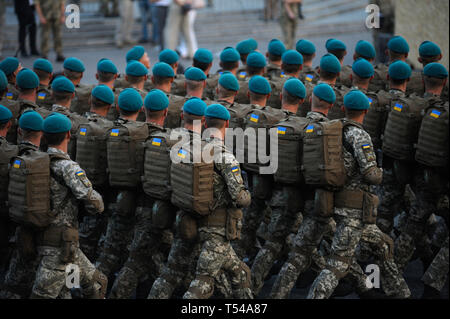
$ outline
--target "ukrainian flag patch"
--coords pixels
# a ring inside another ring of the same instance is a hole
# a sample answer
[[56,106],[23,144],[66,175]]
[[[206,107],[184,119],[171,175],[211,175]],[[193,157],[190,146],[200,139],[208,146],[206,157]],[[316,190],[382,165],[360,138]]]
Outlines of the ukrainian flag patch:
[[370,97],[369,99],[368,97],[369,105],[372,105],[373,101]]
[[79,171],[75,173],[77,176],[81,176],[84,175],[84,171],[80,170],[82,171]]
[[280,77],[280,78],[284,78],[285,77],[285,73],[283,72],[281,72]]
[[313,125],[309,125],[306,129],[306,133],[313,133],[314,131],[314,126]]
[[86,128],[80,128],[80,135],[85,136],[86,136],[87,130]]
[[116,137],[119,136],[119,129],[112,129],[111,134],[110,132],[110,136]]
[[370,144],[366,144],[362,145],[362,148],[365,149],[370,149]]
[[402,112],[403,106],[402,104],[396,103],[394,107],[394,111],[395,110],[399,112]]
[[286,128],[284,127],[277,127],[277,130],[278,134],[283,135],[287,134],[286,133]]
[[44,100],[46,96],[46,93],[38,93],[38,99],[40,100]]
[[180,149],[177,155],[182,158],[184,158],[182,159],[186,158],[187,153],[188,152],[182,149]]
[[161,146],[161,139],[159,138],[154,138],[152,141],[152,145],[157,146]]
[[10,92],[6,94],[7,99],[13,99],[13,93],[10,93]]
[[438,119],[440,117],[441,113],[441,112],[437,110],[433,110],[430,114],[431,117]]
[[233,167],[231,168],[233,169],[231,169],[233,173],[235,173],[239,172],[239,167],[237,166]]
[[312,82],[312,81],[314,77],[314,76],[309,74],[305,76],[307,77],[305,78],[307,81]]
[[20,160],[15,160],[13,164],[13,167],[16,168],[20,168],[21,162]]
[[252,114],[250,117],[250,121],[257,123],[259,120],[259,116],[255,114]]
[[245,78],[246,76],[246,72],[240,72],[239,75],[240,78]]

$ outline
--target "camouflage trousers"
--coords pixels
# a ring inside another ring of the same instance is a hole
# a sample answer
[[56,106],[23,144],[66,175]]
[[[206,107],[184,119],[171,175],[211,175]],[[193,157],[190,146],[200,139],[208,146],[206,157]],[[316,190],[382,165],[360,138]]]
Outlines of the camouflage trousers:
[[57,55],[62,55],[62,26],[61,22],[57,19],[49,19],[46,24],[40,24],[41,30],[41,54],[44,56],[48,56],[49,51],[50,31],[53,35],[54,49]]
[[[40,261],[32,291],[31,299],[56,299],[66,286],[66,269],[70,264],[62,262],[60,258],[62,252],[60,248],[44,246],[40,246],[38,249],[40,257]],[[80,286],[83,290],[83,294],[86,298],[97,299],[102,297],[106,288],[107,279],[104,275],[97,271],[94,265],[90,262],[79,248],[78,248],[75,254],[74,265],[78,266],[79,272]]]
[[446,277],[448,276],[449,268],[449,239],[448,236],[445,242],[431,264],[426,271],[421,280],[427,285],[432,287],[438,291],[441,291],[446,282]]
[[298,4],[294,3],[290,5],[292,10],[294,14],[294,19],[290,19],[283,4],[282,9],[280,20],[280,24],[284,38],[284,43],[286,44],[286,48],[289,50],[294,48],[294,42],[296,38],[296,32],[298,25],[298,18],[299,14],[298,9]]
[[237,256],[229,242],[221,232],[225,233],[225,229],[210,227],[201,229],[199,236],[202,243],[202,248],[198,259],[195,279],[192,281],[188,290],[183,297],[185,299],[208,299],[213,295],[215,286],[215,278],[219,277],[222,270],[229,275],[232,286],[234,298],[241,299],[245,299],[252,298],[252,294],[250,288],[250,270]]
[[298,226],[297,222],[304,208],[304,198],[303,194],[304,190],[299,187],[283,185],[276,185],[273,194],[270,204],[272,211],[270,223],[267,228],[268,232],[267,240],[262,248],[258,253],[252,266],[251,272],[252,276],[252,287],[253,293],[257,296],[264,285],[264,281],[275,261],[279,258],[282,251],[286,244],[287,237],[291,233],[296,233],[297,229],[293,230],[293,225]]

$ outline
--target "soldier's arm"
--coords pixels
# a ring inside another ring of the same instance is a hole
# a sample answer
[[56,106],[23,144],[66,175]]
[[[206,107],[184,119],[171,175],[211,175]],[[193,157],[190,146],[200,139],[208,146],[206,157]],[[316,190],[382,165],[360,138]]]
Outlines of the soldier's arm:
[[61,13],[60,20],[61,18],[61,23],[65,23],[65,2],[64,0],[60,0],[61,2],[60,11],[61,9]]
[[35,9],[38,14],[40,21],[41,24],[45,24],[47,23],[46,19],[43,14],[42,11],[39,0],[35,0],[34,2],[35,6]]
[[239,162],[235,159],[233,155],[229,154],[225,154],[225,159],[224,163],[216,164],[219,169],[224,180],[227,185],[228,192],[230,195],[236,207],[241,208],[248,207],[251,201],[251,197],[250,192],[246,189],[241,173]]

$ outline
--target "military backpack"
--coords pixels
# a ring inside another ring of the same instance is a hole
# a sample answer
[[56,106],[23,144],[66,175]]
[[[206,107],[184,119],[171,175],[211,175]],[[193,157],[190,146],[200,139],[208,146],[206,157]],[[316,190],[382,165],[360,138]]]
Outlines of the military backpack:
[[381,91],[377,93],[365,93],[369,100],[370,107],[364,119],[363,123],[363,127],[365,131],[369,134],[372,140],[375,149],[380,149],[382,142],[382,138],[388,113],[389,113],[392,95],[385,91]]
[[18,154],[18,149],[16,145],[9,144],[4,140],[0,138],[0,217],[7,216],[8,212],[7,202],[8,198],[8,190],[9,172],[9,168],[11,159]]

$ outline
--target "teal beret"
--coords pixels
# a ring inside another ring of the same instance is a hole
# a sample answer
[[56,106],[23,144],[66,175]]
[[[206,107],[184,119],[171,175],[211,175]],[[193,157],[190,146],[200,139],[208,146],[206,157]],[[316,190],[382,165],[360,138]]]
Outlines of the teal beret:
[[264,68],[267,64],[266,59],[264,55],[258,52],[253,52],[249,54],[247,58],[247,65],[251,67],[262,68]]
[[232,73],[228,72],[224,72],[220,77],[218,83],[223,87],[228,90],[235,91],[239,91],[240,87],[239,82],[236,77]]
[[314,54],[316,51],[315,45],[310,41],[305,39],[302,39],[298,41],[296,45],[296,49],[299,53],[303,54],[310,55]]
[[59,76],[53,80],[52,85],[52,90],[58,92],[65,92],[74,93],[75,91],[75,87],[73,83],[67,78],[63,76]]
[[66,116],[60,113],[55,112],[51,114],[44,120],[43,127],[43,131],[46,133],[63,133],[68,132],[71,130],[72,126],[70,119]]
[[155,64],[152,70],[153,75],[161,77],[175,77],[175,74],[173,68],[168,64],[164,62],[160,62]]
[[138,61],[142,58],[145,53],[145,51],[144,47],[140,46],[135,46],[127,52],[126,56],[126,60],[127,62],[132,61]]
[[203,81],[207,78],[205,74],[201,69],[195,67],[191,67],[187,69],[185,73],[185,77],[187,80],[198,81]]
[[97,65],[97,71],[102,72],[108,73],[117,74],[118,72],[117,68],[111,60],[107,59],[103,59],[99,61]]
[[286,49],[285,45],[281,41],[277,39],[272,39],[274,40],[271,40],[268,46],[268,52],[273,55],[278,56],[282,56]]
[[185,103],[183,107],[183,111],[190,114],[198,116],[204,116],[207,106],[207,104],[202,100],[198,98],[194,97],[185,102]]
[[19,127],[26,130],[38,131],[42,131],[43,130],[43,126],[44,120],[41,115],[37,112],[32,110],[30,110],[23,113],[19,120]]
[[70,57],[65,60],[63,65],[64,69],[67,69],[76,72],[83,72],[85,71],[85,67],[82,61],[74,57]]
[[0,70],[2,70],[7,76],[11,74],[15,71],[16,71],[20,64],[19,60],[17,58],[13,57],[9,57],[5,59],[0,63]]
[[368,59],[371,59],[375,58],[376,54],[376,52],[374,46],[369,42],[364,40],[360,40],[357,44],[355,48],[355,52],[359,54],[361,56]]
[[333,89],[330,85],[323,83],[316,85],[313,91],[313,94],[320,99],[332,104],[336,101],[336,97],[335,93]]
[[352,68],[353,72],[361,78],[367,79],[368,78],[372,77],[374,74],[374,68],[371,63],[364,59],[365,58],[361,58],[356,61],[353,64]]
[[16,79],[16,83],[19,88],[26,89],[34,89],[38,87],[40,82],[38,77],[34,71],[25,68],[20,71],[17,75]]
[[120,109],[127,111],[133,112],[137,112],[141,109],[143,105],[143,101],[141,96],[137,90],[133,88],[127,88],[120,93],[118,100],[118,105]]
[[303,63],[303,57],[298,51],[294,50],[287,50],[282,56],[282,61],[284,64],[295,65],[302,65]]
[[365,110],[369,109],[370,105],[368,97],[365,94],[358,90],[352,90],[346,94],[344,98],[344,106],[346,109],[357,110]]
[[206,108],[205,117],[212,118],[220,119],[226,121],[230,120],[230,114],[226,107],[222,105],[218,104],[212,104]]
[[388,48],[392,51],[397,53],[404,54],[409,53],[410,49],[408,44],[406,40],[403,37],[399,36],[395,36],[391,38],[388,43]]
[[425,73],[423,74],[430,77],[444,79],[448,77],[448,72],[445,67],[441,64],[437,63],[430,63],[426,65],[423,72]]
[[402,61],[396,61],[389,66],[389,75],[392,79],[399,80],[405,80],[411,77],[411,73],[412,73],[411,67],[406,63]]
[[222,52],[220,56],[220,60],[223,62],[236,62],[240,60],[240,56],[239,52],[235,49],[231,47],[226,47]]
[[0,71],[0,91],[2,91],[6,90],[8,83],[7,78],[5,74],[1,69]]
[[340,40],[334,39],[328,39],[326,43],[326,49],[329,51],[336,51],[338,50],[343,51],[347,49],[345,43]]
[[107,86],[102,84],[97,86],[92,90],[91,94],[96,98],[110,105],[114,104],[115,98],[113,91]]
[[131,61],[127,64],[126,71],[126,75],[140,77],[144,76],[148,74],[148,70],[141,62],[137,61]]
[[249,90],[254,93],[262,94],[266,95],[270,93],[271,93],[272,90],[270,84],[267,79],[261,76],[254,76],[250,79],[249,84]]
[[284,85],[284,88],[290,95],[303,99],[306,97],[306,89],[304,85],[300,80],[295,78],[290,78],[292,79],[287,80]]
[[174,64],[174,63],[178,62],[179,58],[179,56],[177,52],[173,50],[168,49],[164,49],[166,50],[161,51],[159,55],[159,60],[160,62],[164,62],[170,65]]
[[197,50],[194,55],[194,60],[204,63],[210,64],[213,60],[213,55],[211,51],[206,49],[201,48]]
[[33,65],[33,69],[40,70],[48,73],[52,73],[53,71],[53,67],[50,61],[46,59],[40,58],[36,60],[35,61]]
[[0,122],[1,124],[6,123],[13,117],[12,112],[6,107],[2,105],[0,105]]
[[169,100],[167,96],[163,91],[156,89],[154,89],[148,93],[144,101],[144,105],[146,109],[153,111],[160,111],[168,108],[169,104]]
[[341,65],[339,59],[338,61],[337,57],[331,54],[326,54],[321,58],[320,63],[320,69],[335,74],[340,73],[341,69]]
[[258,45],[257,41],[252,38],[245,40],[238,43],[236,47],[236,50],[242,55],[248,54],[256,50],[258,46]]
[[441,50],[439,46],[436,44],[430,41],[425,41],[420,45],[419,50],[419,55],[423,57],[429,57],[438,56],[441,54]]

